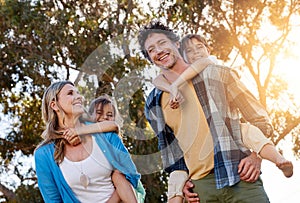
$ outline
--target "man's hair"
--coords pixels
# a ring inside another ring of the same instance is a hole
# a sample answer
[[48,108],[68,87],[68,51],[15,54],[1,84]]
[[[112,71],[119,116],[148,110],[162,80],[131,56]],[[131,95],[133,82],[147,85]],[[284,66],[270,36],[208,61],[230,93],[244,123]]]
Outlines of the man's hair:
[[150,34],[155,33],[160,33],[164,34],[173,42],[178,42],[180,38],[179,37],[173,30],[159,21],[158,21],[154,20],[156,21],[151,21],[150,23],[146,25],[139,31],[138,40],[141,50],[145,58],[147,58],[150,62],[151,60],[146,49],[145,48],[145,42]]

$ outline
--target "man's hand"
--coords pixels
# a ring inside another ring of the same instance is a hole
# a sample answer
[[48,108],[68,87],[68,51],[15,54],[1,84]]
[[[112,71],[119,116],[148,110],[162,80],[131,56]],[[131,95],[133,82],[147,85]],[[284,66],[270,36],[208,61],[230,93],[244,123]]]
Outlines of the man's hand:
[[261,164],[262,161],[261,158],[259,158],[255,152],[252,152],[249,156],[241,160],[241,161],[238,166],[238,172],[240,175],[240,179],[247,182],[255,182],[258,178],[260,174]]
[[191,203],[200,203],[200,200],[197,193],[192,192],[194,187],[194,184],[190,181],[192,180],[187,180],[185,184],[183,190],[184,195],[186,200],[187,201]]

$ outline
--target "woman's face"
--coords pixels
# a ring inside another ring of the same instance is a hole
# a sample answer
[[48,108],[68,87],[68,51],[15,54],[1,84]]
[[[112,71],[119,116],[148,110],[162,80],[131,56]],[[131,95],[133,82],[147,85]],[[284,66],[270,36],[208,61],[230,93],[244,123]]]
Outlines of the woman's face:
[[191,38],[187,43],[185,48],[183,52],[184,52],[185,58],[186,59],[188,63],[192,63],[196,61],[198,59],[202,58],[206,58],[209,56],[209,52],[207,48],[202,42],[195,38]]
[[100,103],[95,109],[94,115],[96,122],[101,122],[106,120],[109,121],[114,121],[115,119],[115,113],[113,105],[111,103],[103,104]]
[[74,116],[80,115],[84,113],[83,102],[83,97],[79,94],[77,89],[73,86],[70,84],[66,84],[61,90],[58,95],[58,99],[57,103],[67,116],[69,115]]

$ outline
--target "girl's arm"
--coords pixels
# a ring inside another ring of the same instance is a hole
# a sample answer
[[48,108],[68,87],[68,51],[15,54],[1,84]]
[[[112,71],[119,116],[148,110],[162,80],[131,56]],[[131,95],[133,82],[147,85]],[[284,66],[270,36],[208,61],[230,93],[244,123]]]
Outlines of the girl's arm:
[[87,134],[103,132],[118,132],[118,128],[119,128],[115,121],[101,121],[103,122],[99,122],[88,125],[86,125],[79,127],[73,128],[69,128],[64,131],[63,136],[71,145],[76,145],[80,143],[77,138],[80,136],[78,135],[83,135]]

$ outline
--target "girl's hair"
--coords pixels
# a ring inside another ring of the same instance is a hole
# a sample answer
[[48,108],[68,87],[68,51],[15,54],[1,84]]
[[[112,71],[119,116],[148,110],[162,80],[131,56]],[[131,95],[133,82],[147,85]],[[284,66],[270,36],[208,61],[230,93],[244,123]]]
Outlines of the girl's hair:
[[[73,82],[67,81],[61,81],[53,83],[45,90],[42,100],[42,117],[46,125],[46,128],[42,134],[42,136],[44,140],[39,146],[45,145],[46,144],[54,140],[55,146],[54,158],[57,163],[61,163],[63,161],[64,155],[64,151],[65,145],[67,141],[60,136],[61,134],[59,131],[59,121],[57,113],[51,108],[51,102],[58,102],[58,95],[64,86],[68,84],[74,86]],[[61,110],[62,118],[64,118],[64,115],[63,110]],[[60,108],[59,104],[57,108]]]
[[194,38],[203,43],[205,47],[206,47],[209,52],[210,50],[210,48],[205,38],[197,34],[188,34],[186,35],[182,38],[180,42],[180,46],[179,51],[182,56],[186,62],[188,62],[187,59],[185,52],[185,50],[187,47],[190,41],[190,40]]
[[106,94],[104,95],[102,95],[92,101],[89,108],[88,112],[91,116],[94,112],[96,108],[97,109],[101,104],[101,110],[103,110],[103,107],[108,104],[111,104],[113,108],[114,112],[114,115],[116,123],[118,124],[121,129],[123,125],[123,120],[120,115],[117,106],[116,101],[114,100]]

